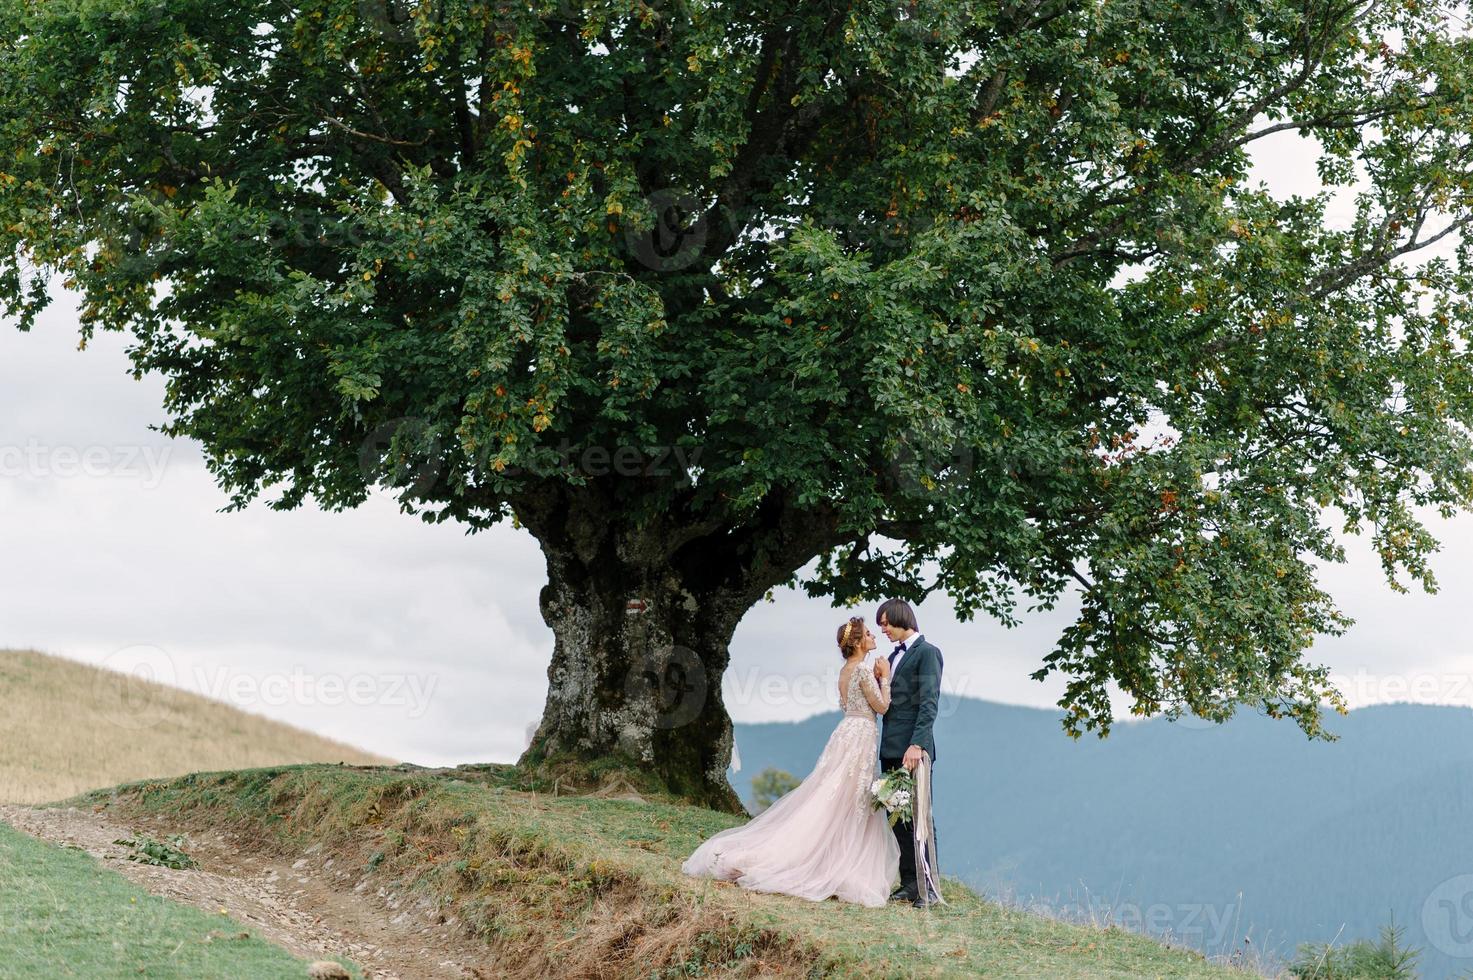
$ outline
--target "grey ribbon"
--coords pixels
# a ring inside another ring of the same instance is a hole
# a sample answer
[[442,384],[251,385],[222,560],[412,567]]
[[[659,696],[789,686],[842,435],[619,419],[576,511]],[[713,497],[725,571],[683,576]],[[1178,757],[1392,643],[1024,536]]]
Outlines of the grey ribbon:
[[915,770],[915,797],[913,801],[913,840],[918,869],[926,887],[921,896],[924,905],[939,904],[948,904],[942,896],[938,885],[940,874],[935,844],[935,832],[931,801],[931,758],[928,752],[922,748],[922,757]]

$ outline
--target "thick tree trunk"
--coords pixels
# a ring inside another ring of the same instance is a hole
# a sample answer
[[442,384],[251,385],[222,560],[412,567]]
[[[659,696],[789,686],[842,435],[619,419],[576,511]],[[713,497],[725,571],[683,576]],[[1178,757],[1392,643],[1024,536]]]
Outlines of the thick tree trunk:
[[745,612],[772,587],[833,541],[828,515],[793,509],[779,500],[741,530],[699,525],[675,511],[633,526],[618,507],[595,495],[549,494],[519,503],[516,514],[538,539],[547,560],[548,582],[541,594],[541,612],[556,637],[542,722],[518,766],[592,781],[622,771],[632,782],[716,809],[744,812],[726,777],[733,750],[732,726],[721,693],[731,637]]
[[716,809],[739,812],[742,806],[725,778],[732,754],[732,726],[721,696],[721,682],[729,660],[728,645],[742,611],[712,596],[698,596],[661,570],[614,564],[572,572],[550,556],[549,581],[541,595],[542,614],[556,636],[547,699],[540,727],[520,764],[557,768],[571,764],[613,766],[656,778],[671,793]]
[[541,612],[556,637],[542,722],[518,765],[544,772],[593,779],[620,771],[636,785],[660,790],[715,809],[742,813],[742,804],[725,778],[733,748],[732,725],[720,692],[732,636],[743,614],[760,593],[716,583],[701,575],[683,574],[671,556],[669,528],[621,529],[603,514],[560,507],[556,513],[528,514],[547,560],[548,582],[541,592]]

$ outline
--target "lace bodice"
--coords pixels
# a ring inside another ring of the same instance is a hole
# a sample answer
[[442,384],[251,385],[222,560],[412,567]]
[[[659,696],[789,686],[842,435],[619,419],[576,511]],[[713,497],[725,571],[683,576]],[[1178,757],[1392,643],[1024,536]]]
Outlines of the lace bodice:
[[870,705],[865,693],[866,689],[884,701],[888,701],[889,697],[890,679],[887,675],[882,685],[876,681],[871,668],[859,664],[852,670],[842,702],[845,717],[866,717],[873,721],[878,718],[878,714]]

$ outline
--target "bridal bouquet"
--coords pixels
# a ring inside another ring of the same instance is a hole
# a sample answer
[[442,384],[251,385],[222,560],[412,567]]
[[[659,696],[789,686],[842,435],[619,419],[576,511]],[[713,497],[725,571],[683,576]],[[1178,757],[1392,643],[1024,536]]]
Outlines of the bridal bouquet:
[[889,812],[889,825],[893,828],[898,821],[913,821],[913,801],[915,786],[915,777],[911,770],[901,767],[886,773],[869,787],[875,809],[883,808]]

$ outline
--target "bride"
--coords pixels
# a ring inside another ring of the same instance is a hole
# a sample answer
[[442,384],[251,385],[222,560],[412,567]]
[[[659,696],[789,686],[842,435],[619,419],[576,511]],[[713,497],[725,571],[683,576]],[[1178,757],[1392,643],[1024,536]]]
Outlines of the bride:
[[701,844],[681,866],[684,874],[730,881],[756,892],[780,892],[820,902],[830,896],[872,907],[884,906],[899,876],[899,845],[883,811],[873,808],[869,787],[878,774],[877,713],[884,713],[890,705],[890,664],[881,657],[872,670],[862,665],[866,655],[877,643],[862,618],[854,617],[839,629],[837,639],[845,663],[839,677],[840,702],[845,714],[832,733],[810,776],[746,824],[719,832]]

